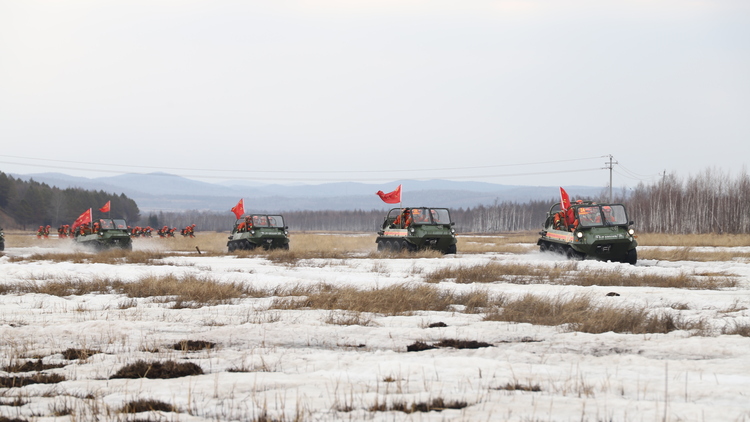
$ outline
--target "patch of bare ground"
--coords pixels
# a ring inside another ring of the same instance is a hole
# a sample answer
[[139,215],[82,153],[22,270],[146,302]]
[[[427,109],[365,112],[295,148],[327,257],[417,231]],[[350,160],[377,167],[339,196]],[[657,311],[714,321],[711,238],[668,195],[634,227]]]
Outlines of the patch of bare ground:
[[513,382],[509,382],[502,386],[494,388],[496,390],[517,391],[538,392],[542,391],[539,384],[522,384],[517,381]]
[[417,412],[426,412],[435,411],[439,412],[446,409],[462,409],[468,406],[467,402],[454,400],[452,401],[446,400],[442,398],[436,398],[428,402],[415,402],[413,403],[395,402],[390,405],[378,402],[369,407],[368,411],[375,412],[397,411],[409,414]]
[[667,275],[636,273],[627,272],[620,269],[607,269],[578,271],[578,263],[570,262],[559,264],[549,267],[542,267],[530,264],[522,264],[490,262],[483,264],[441,268],[424,275],[424,281],[431,283],[450,281],[461,284],[503,282],[518,284],[561,284],[587,286],[638,286],[697,289],[716,289],[734,287],[738,284],[736,277],[722,274],[689,274]]
[[110,379],[124,378],[133,379],[138,378],[161,379],[176,378],[203,374],[202,368],[196,364],[191,362],[177,362],[173,361],[159,362],[148,362],[143,360],[139,360],[131,364],[126,365],[119,369]]
[[151,399],[140,399],[138,400],[130,401],[123,406],[120,410],[121,413],[136,413],[152,411],[172,412],[177,410],[171,405],[162,401]]
[[[20,396],[16,396],[14,397],[0,397],[0,406],[16,407],[20,407],[25,405],[29,403],[30,401]],[[0,416],[0,421],[4,420]]]
[[211,349],[215,348],[216,344],[212,342],[200,340],[184,340],[179,342],[172,345],[172,349],[180,351],[197,351],[202,350]]
[[419,341],[407,346],[407,352],[428,350],[438,348],[470,349],[477,349],[481,348],[492,347],[493,345],[489,343],[471,340],[444,339],[430,345]]
[[69,348],[62,352],[63,358],[67,360],[85,360],[94,355],[101,353],[99,350],[87,349]]
[[619,308],[613,305],[595,305],[588,296],[582,295],[567,297],[562,295],[554,297],[545,297],[528,294],[518,299],[509,300],[501,307],[494,308],[485,315],[485,320],[527,323],[538,325],[561,326],[567,330],[584,332],[597,334],[610,331],[620,333],[642,334],[651,333],[666,333],[677,330],[691,330],[702,332],[706,324],[702,321],[695,322],[687,321],[679,316],[668,313],[650,313],[645,307],[629,307]]
[[469,313],[474,312],[498,302],[485,291],[476,291],[462,294],[458,294],[427,285],[413,286],[397,285],[367,290],[362,290],[351,287],[336,287],[326,284],[309,287],[307,291],[297,291],[298,297],[284,297],[275,299],[272,308],[283,309],[306,309],[343,310],[355,312],[367,312],[388,315],[406,315],[421,311],[454,311],[456,305],[460,305]]
[[0,388],[19,388],[27,385],[38,384],[56,384],[65,381],[66,379],[63,375],[57,374],[52,374],[38,373],[30,376],[4,376],[0,377]]
[[65,366],[65,364],[47,364],[43,363],[41,359],[26,361],[22,363],[18,362],[12,363],[11,365],[3,366],[2,369],[3,371],[12,373],[27,372],[37,372],[52,369],[60,368]]
[[15,418],[9,418],[4,416],[0,416],[0,422],[29,422],[25,419]]

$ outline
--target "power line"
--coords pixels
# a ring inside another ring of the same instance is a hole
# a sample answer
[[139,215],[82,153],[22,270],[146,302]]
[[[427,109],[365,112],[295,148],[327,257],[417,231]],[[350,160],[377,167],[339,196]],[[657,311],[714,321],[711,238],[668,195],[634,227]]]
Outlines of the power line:
[[[334,174],[357,173],[391,173],[396,172],[400,173],[411,172],[440,171],[473,170],[522,166],[563,163],[603,158],[604,156],[545,161],[525,163],[505,164],[482,166],[450,167],[438,168],[379,170],[258,170],[236,169],[207,169],[183,167],[173,167],[130,165],[110,163],[75,161],[4,155],[0,154],[1,157],[40,161],[95,166],[115,167],[137,169],[168,170],[211,172],[252,173],[283,174]],[[120,171],[75,168],[14,162],[0,161],[0,163],[33,166],[47,168],[74,169],[73,170],[123,173]]]
[[[601,170],[601,168],[590,168],[586,169],[577,169],[553,171],[533,172],[484,175],[451,176],[451,179],[480,179],[510,177],[540,175],[569,173],[595,171]],[[343,180],[340,178],[306,178],[302,179],[298,178],[272,177],[253,177],[233,176],[232,179],[239,180],[262,181],[303,181],[336,182]],[[150,175],[169,177],[177,176],[190,178],[226,179],[226,176],[185,174],[157,174]],[[72,167],[48,165],[33,165],[37,167],[71,170],[83,170],[76,167]],[[376,179],[348,178],[344,181],[371,182],[375,182],[382,181],[382,178]],[[124,171],[112,170],[94,170],[92,169],[87,171],[122,174]],[[433,177],[417,177],[408,180],[430,179]],[[145,175],[149,173],[143,173],[127,172],[127,174],[134,174]],[[18,164],[1,161],[0,163],[9,164]]]

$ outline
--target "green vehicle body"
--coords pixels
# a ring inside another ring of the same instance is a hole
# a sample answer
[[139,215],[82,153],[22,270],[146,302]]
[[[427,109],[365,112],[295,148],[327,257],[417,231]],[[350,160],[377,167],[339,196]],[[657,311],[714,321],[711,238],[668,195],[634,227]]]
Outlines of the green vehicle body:
[[[392,208],[385,217],[376,239],[378,251],[413,251],[427,249],[437,250],[445,254],[455,254],[457,242],[453,226],[448,209],[444,208],[415,207],[415,208]],[[412,214],[412,220],[408,226],[398,217],[406,211]]]
[[118,248],[126,250],[132,250],[132,240],[128,231],[125,219],[113,219],[104,218],[94,221],[100,224],[98,232],[87,232],[83,234],[76,230],[74,241],[78,244],[90,247],[99,250],[114,248]]
[[[288,226],[284,226],[284,218],[280,215],[258,214],[251,214],[235,221],[232,232],[227,243],[228,251],[232,252],[236,250],[252,250],[258,247],[261,247],[266,250],[275,249],[289,249],[289,243]],[[248,217],[253,224],[251,226],[242,226]]]
[[578,223],[577,227],[567,226],[564,218],[560,219],[555,218],[561,212],[560,203],[554,204],[549,211],[537,244],[542,252],[553,252],[565,255],[569,259],[579,260],[588,258],[608,261],[628,263],[635,265],[637,261],[637,242],[634,235],[634,231],[630,226],[634,223],[628,219],[625,207],[621,204],[599,204],[591,202],[581,202],[570,206]]
[[2,227],[0,227],[0,251],[4,251],[5,243],[4,236],[4,232]]

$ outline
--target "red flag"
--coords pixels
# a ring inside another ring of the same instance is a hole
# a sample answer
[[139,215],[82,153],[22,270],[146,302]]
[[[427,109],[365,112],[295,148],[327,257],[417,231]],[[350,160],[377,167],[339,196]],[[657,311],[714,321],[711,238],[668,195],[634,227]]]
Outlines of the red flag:
[[91,223],[92,219],[92,211],[90,207],[89,209],[82,214],[76,219],[71,228],[73,231],[79,226],[84,224]]
[[566,211],[571,205],[570,201],[569,196],[565,190],[561,187],[560,188],[561,202],[560,202],[562,211]]
[[244,199],[240,199],[236,206],[234,206],[231,210],[235,215],[237,219],[240,219],[243,214],[245,213],[244,206]]
[[399,185],[397,189],[391,192],[387,193],[380,191],[376,193],[385,203],[394,204],[401,202],[401,193],[402,185]]
[[105,212],[110,212],[110,206],[111,201],[108,201],[104,206],[99,209],[100,212],[107,213]]

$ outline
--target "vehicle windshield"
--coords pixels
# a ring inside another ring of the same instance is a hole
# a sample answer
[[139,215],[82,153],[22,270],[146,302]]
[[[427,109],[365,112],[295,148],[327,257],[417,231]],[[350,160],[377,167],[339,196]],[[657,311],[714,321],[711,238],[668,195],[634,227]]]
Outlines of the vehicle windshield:
[[100,225],[100,229],[107,230],[115,229],[114,228],[114,224],[112,220],[106,219],[100,219],[99,221]]
[[125,220],[123,219],[116,219],[112,220],[116,228],[122,230],[127,230],[127,224]]
[[623,205],[604,205],[601,207],[603,213],[605,222],[610,225],[628,225],[628,219]]
[[586,227],[614,225],[627,225],[628,223],[627,216],[623,205],[595,205],[591,206],[577,207],[578,218],[581,226]]
[[426,225],[427,224],[450,224],[450,219],[449,210],[442,208],[408,208],[400,209],[396,208],[390,210],[388,215],[385,220],[391,227],[404,228],[414,224]]
[[412,210],[413,216],[413,220],[415,224],[450,224],[450,216],[447,209],[433,208],[417,208]]
[[[253,226],[256,227],[265,227],[280,228],[284,228],[284,221],[282,216],[278,215],[253,215],[249,216]],[[242,223],[245,219],[239,219],[236,224]]]

